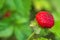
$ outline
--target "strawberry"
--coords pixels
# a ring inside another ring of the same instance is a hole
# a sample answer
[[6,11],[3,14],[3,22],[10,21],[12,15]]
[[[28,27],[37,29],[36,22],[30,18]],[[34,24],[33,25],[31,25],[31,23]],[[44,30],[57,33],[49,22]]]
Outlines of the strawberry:
[[39,25],[43,28],[49,28],[53,27],[54,23],[54,19],[51,13],[50,13],[46,11],[41,11],[37,13],[36,16],[36,20]]

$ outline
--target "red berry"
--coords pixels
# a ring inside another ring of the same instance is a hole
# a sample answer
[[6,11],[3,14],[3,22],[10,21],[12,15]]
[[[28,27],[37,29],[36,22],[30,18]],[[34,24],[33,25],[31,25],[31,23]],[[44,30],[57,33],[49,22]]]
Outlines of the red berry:
[[52,15],[50,15],[52,14],[46,11],[40,11],[42,12],[38,12],[36,15],[36,20],[39,25],[43,28],[51,28],[54,24],[54,19]]
[[6,12],[4,16],[5,17],[10,17],[10,12]]

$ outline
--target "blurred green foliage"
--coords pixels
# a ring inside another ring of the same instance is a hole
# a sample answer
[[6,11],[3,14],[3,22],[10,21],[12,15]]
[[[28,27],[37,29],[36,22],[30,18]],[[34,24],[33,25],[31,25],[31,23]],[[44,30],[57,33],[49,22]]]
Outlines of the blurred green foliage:
[[[49,31],[50,31],[55,34],[55,38],[56,38],[56,40],[60,40],[60,4],[59,3],[60,3],[60,0],[50,0],[48,1],[48,0],[0,0],[0,14],[3,14],[4,15],[5,14],[5,11],[10,11],[11,12],[11,16],[9,18],[7,18],[6,19],[5,18],[3,20],[0,20],[0,37],[5,37],[6,38],[10,37],[13,33],[14,32],[15,35],[16,36],[17,40],[27,40],[27,38],[32,34],[32,31],[36,32],[36,30],[35,29],[37,29],[38,32],[38,27],[37,27],[37,23],[35,24],[33,22],[34,20],[33,17],[30,16],[33,15],[35,17],[36,12],[41,11],[42,9],[44,9],[52,13],[53,16],[54,16],[55,24],[53,28],[49,29]],[[34,25],[36,26],[35,29],[32,28],[32,29],[30,28],[29,24],[30,24],[30,18],[32,18],[33,19],[33,21],[32,21],[33,24]],[[38,35],[48,34],[48,33],[46,33],[44,30],[40,30],[38,33],[40,33],[40,31],[41,31],[41,34]],[[38,40],[45,40],[45,39],[47,40],[46,38],[38,38]],[[32,10],[33,11],[33,13],[30,12],[32,8],[32,4],[34,8],[34,10]],[[30,13],[32,14],[30,15]],[[1,10],[3,10],[1,11]],[[41,29],[41,28],[40,28]],[[32,36],[33,36],[33,35]]]

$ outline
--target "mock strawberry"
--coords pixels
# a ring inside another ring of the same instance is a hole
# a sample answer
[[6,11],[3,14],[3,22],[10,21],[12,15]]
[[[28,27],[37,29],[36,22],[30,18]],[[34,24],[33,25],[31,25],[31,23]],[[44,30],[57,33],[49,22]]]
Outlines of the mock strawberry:
[[36,16],[36,20],[39,25],[43,28],[49,28],[53,27],[54,23],[54,19],[51,13],[50,13],[46,11],[41,11],[37,13]]

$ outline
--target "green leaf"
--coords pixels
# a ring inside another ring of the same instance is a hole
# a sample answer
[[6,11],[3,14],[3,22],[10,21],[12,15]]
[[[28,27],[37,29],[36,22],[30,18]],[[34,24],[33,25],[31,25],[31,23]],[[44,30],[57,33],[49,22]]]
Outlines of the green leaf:
[[20,25],[21,26],[20,29],[24,31],[23,32],[27,35],[25,36],[29,36],[32,32],[32,29],[30,28],[29,23],[25,23]]
[[15,35],[17,39],[18,40],[25,40],[25,36],[24,38],[25,35],[21,32],[23,31],[19,31],[21,30],[16,27],[15,30]]
[[27,25],[29,23],[26,23],[22,24],[18,26],[15,27],[15,34],[17,39],[20,40],[27,40],[27,38],[31,35],[32,31],[30,27]]
[[0,0],[0,10],[2,8],[5,2],[5,0]]
[[14,0],[6,0],[6,7],[11,11],[16,11],[16,6],[14,2]]
[[5,29],[0,31],[0,37],[2,37],[6,38],[11,36],[13,32],[13,26],[11,26]]
[[[17,8],[16,13],[18,15],[15,15],[16,18],[18,22],[24,23],[30,20],[29,19],[29,18],[31,6],[31,0],[17,0],[13,1],[15,2]],[[19,18],[17,16],[21,16]],[[17,19],[17,18],[18,18],[19,19]],[[20,20],[21,20],[21,21],[20,22]]]
[[[13,18],[15,19],[15,23],[18,24],[25,23],[29,21],[29,18],[23,17],[19,14],[17,13],[19,12],[15,13],[14,12]],[[29,17],[29,16],[28,15],[28,17]],[[20,20],[21,20],[21,21],[20,22]]]
[[0,21],[0,31],[3,30],[7,29],[8,28],[9,28],[12,23],[10,22],[12,21],[11,18],[6,18],[1,20]]
[[14,16],[15,20],[16,28],[15,29],[15,33],[17,40],[27,40],[27,39],[32,32],[31,28],[29,26],[29,22],[28,24],[29,20],[30,11],[31,7],[30,9],[31,5],[31,0],[17,0],[13,1],[15,2],[17,9],[16,10],[18,11],[15,12],[13,16]]

